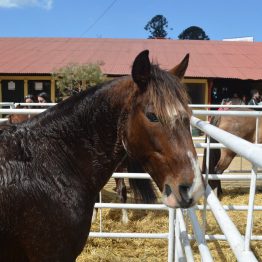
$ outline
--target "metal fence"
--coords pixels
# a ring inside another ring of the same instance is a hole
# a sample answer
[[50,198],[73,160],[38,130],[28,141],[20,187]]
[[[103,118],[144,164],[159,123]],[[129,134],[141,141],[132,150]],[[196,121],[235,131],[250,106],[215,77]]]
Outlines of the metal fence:
[[[253,165],[250,178],[251,180],[250,184],[249,203],[248,207],[246,231],[245,236],[241,235],[210,188],[209,186],[207,187],[206,198],[206,202],[210,207],[218,223],[224,234],[224,236],[227,240],[238,261],[256,261],[254,254],[250,250],[250,243],[252,232],[254,203],[257,173],[257,168],[262,166],[262,150],[260,147],[240,138],[228,133],[194,117],[191,120],[192,125],[200,129],[210,136],[211,136],[224,145],[251,162]],[[206,176],[207,180],[209,175],[208,168],[209,156],[207,153],[207,165],[206,163],[207,170]],[[253,112],[253,116],[256,117],[261,116],[261,112]],[[235,112],[236,115],[241,114],[242,112]],[[213,239],[217,239],[214,235]],[[258,235],[258,239],[262,237]],[[209,146],[206,147],[210,150]],[[222,113],[228,113],[226,111]]]
[[[262,167],[262,148],[257,145],[248,142],[242,139],[217,128],[193,116],[191,120],[191,125],[205,133],[209,137],[213,137],[220,143],[215,145],[210,143],[208,138],[207,143],[199,143],[195,145],[199,147],[207,147],[207,162],[209,157],[209,149],[216,147],[227,147],[252,163],[253,167],[249,175],[238,174],[232,175],[219,175],[209,174],[207,165],[207,171],[205,175],[205,179],[219,179],[223,180],[246,179],[250,179],[249,205],[245,206],[241,206],[233,205],[223,207],[209,186],[207,187],[204,204],[185,210],[168,208],[161,204],[148,205],[144,204],[96,203],[95,207],[100,208],[148,209],[153,210],[164,210],[168,212],[169,222],[169,227],[168,232],[158,233],[113,233],[103,232],[102,227],[102,220],[99,232],[90,232],[90,237],[123,238],[148,238],[167,239],[168,243],[168,261],[194,261],[193,253],[190,241],[194,238],[197,242],[202,261],[213,261],[212,256],[208,248],[206,241],[217,240],[227,240],[238,261],[257,261],[253,253],[250,249],[250,240],[262,240],[262,236],[255,236],[252,234],[253,224],[253,212],[262,210],[262,206],[254,206],[254,202],[256,185],[256,180],[262,178],[262,175],[257,174],[257,169]],[[242,236],[226,212],[226,210],[247,210],[246,226],[245,235]],[[262,112],[225,111],[193,110],[194,115],[226,115],[251,116],[257,118],[257,125]],[[206,215],[208,209],[212,211],[224,235],[208,235],[205,233],[206,223]],[[0,108],[0,114],[31,114],[40,113],[46,109],[13,109],[11,104],[9,109]],[[137,174],[115,173],[112,177],[150,178],[149,174]],[[187,233],[187,223],[185,217],[189,217],[194,232],[193,236]],[[203,221],[199,222],[196,216],[196,210],[202,210],[203,214]],[[202,107],[210,108],[210,105],[192,105],[193,108]]]

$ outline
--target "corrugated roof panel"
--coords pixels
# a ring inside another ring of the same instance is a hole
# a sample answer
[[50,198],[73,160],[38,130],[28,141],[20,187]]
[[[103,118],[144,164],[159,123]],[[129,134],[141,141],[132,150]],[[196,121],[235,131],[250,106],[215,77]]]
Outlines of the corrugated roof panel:
[[115,75],[128,74],[131,70],[131,66],[136,55],[141,51],[145,49],[150,49],[150,58],[166,69],[170,69],[183,59],[186,53],[190,53],[190,58],[189,67],[186,73],[186,77],[195,77],[212,78],[214,77],[262,80],[262,42],[257,42],[253,43],[247,42],[200,41],[192,40],[147,39],[135,39],[69,38],[0,38],[0,73],[32,73],[36,74],[47,73],[51,73],[56,68],[61,67],[73,62],[77,63],[98,62],[103,63],[102,69],[105,74]]

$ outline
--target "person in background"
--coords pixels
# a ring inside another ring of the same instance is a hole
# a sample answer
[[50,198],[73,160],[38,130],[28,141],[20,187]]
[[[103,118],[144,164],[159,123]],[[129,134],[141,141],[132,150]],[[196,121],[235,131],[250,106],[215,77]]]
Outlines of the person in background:
[[234,93],[233,94],[232,98],[239,98],[238,92],[237,94],[236,92]]
[[243,95],[242,98],[243,103],[246,105],[247,103],[247,96],[245,95]]
[[252,88],[251,93],[252,98],[249,100],[248,105],[257,105],[259,104],[261,100],[260,98],[260,94],[258,90],[257,89],[253,89]]
[[35,99],[33,95],[29,94],[25,96],[24,101],[26,103],[35,103]]
[[[35,103],[36,101],[35,102],[35,97],[31,94],[29,94],[24,97],[24,102],[27,103]],[[24,106],[24,108],[34,108],[32,106],[28,105],[29,106]]]
[[48,93],[43,92],[39,94],[38,95],[37,97],[38,103],[50,103],[51,101],[48,95],[46,94]]

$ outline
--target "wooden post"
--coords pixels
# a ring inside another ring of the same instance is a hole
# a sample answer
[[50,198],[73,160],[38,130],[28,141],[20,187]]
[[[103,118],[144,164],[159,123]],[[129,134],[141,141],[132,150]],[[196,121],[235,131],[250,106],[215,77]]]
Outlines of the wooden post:
[[2,81],[1,83],[2,80],[0,78],[0,102],[2,102]]
[[55,80],[53,77],[51,80],[51,101],[54,102],[55,102]]
[[28,95],[28,80],[24,80],[24,97]]

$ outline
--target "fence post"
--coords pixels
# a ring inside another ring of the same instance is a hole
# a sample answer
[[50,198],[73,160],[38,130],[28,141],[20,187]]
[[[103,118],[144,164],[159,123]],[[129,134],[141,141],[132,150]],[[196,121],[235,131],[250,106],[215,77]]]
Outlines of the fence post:
[[174,232],[175,215],[175,209],[171,208],[168,209],[169,217],[169,225],[168,242],[168,262],[173,262],[174,260],[174,238],[175,236],[174,237],[175,230]]
[[251,172],[250,190],[249,195],[248,213],[247,216],[247,220],[245,236],[245,240],[244,247],[245,251],[250,251],[250,242],[252,234],[253,222],[253,218],[254,204],[256,188],[256,183],[257,169],[254,165]]
[[218,223],[228,242],[238,261],[242,262],[251,261],[257,261],[257,260],[252,252],[244,250],[244,240],[242,236],[238,230],[235,225],[227,214],[220,202],[217,198],[209,185],[207,185],[206,194],[208,203]]

